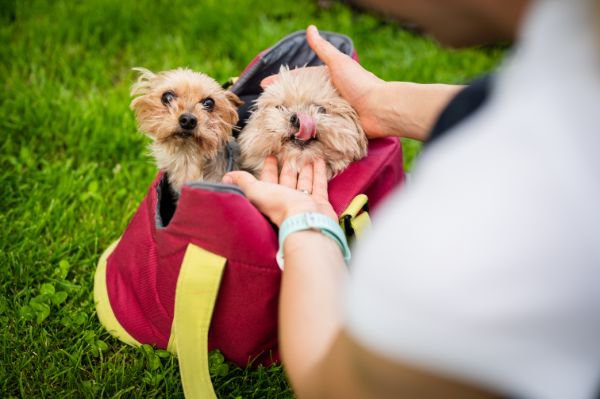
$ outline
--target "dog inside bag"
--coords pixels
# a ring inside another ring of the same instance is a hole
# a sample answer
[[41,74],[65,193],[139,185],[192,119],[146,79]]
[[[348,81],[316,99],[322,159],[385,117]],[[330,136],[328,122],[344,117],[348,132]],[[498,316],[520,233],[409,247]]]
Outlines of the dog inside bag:
[[258,97],[251,115],[239,137],[239,141],[242,157],[242,168],[248,170],[258,176],[263,166],[266,157],[275,155],[280,165],[286,160],[297,173],[306,164],[320,158],[325,161],[329,179],[345,169],[351,162],[363,158],[367,152],[367,138],[358,120],[357,114],[348,102],[340,96],[331,82],[327,69],[323,66],[291,70],[287,67],[282,66],[277,79]]

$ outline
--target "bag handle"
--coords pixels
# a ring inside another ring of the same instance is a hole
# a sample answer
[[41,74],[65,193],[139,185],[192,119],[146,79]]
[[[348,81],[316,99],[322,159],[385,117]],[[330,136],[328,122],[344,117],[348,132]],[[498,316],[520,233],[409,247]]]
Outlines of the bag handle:
[[208,336],[212,315],[219,289],[222,275],[227,259],[207,251],[195,245],[190,243],[186,250],[177,282],[174,318],[168,350],[177,354],[185,399],[211,399],[216,397],[210,377],[208,359]]

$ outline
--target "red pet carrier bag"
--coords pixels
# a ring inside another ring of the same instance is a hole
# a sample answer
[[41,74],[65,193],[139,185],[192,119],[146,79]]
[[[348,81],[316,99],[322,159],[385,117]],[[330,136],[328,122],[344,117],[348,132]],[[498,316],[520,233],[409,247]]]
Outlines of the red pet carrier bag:
[[[278,360],[277,339],[277,312],[281,272],[275,260],[278,244],[277,233],[273,226],[247,199],[236,186],[198,182],[184,186],[175,208],[165,175],[159,173],[121,238],[107,249],[101,257],[96,271],[94,293],[99,319],[111,334],[131,345],[150,344],[177,354],[186,398],[206,398],[215,397],[208,369],[208,350],[219,349],[227,359],[243,367],[249,364],[269,364]],[[404,180],[401,149],[398,138],[388,138],[370,141],[367,157],[354,163],[329,183],[330,200],[347,235],[359,235],[369,220],[367,205],[373,211],[388,193]],[[247,103],[239,110],[242,123],[248,118],[248,105],[260,94],[260,81],[279,70],[280,64],[292,67],[322,64],[307,44],[304,32],[296,32],[257,56],[230,89]],[[324,32],[324,36],[343,52],[356,58],[351,39],[343,35]]]

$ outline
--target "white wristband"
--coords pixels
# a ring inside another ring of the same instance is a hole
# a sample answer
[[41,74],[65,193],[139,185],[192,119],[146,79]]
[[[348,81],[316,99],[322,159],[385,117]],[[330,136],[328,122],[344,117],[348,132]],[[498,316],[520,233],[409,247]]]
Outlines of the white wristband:
[[286,238],[291,234],[298,231],[313,229],[319,230],[323,234],[334,240],[339,246],[345,261],[347,265],[351,259],[351,255],[345,235],[339,225],[328,216],[318,213],[304,213],[291,216],[282,223],[279,229],[279,248],[276,259],[279,266],[283,271],[284,267],[283,245]]

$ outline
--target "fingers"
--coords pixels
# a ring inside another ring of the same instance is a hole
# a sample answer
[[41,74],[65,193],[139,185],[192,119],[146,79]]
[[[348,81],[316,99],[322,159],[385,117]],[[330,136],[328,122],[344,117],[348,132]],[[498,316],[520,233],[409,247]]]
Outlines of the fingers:
[[[310,25],[307,29],[306,37],[309,45],[317,55],[325,64],[329,66],[342,58],[348,59],[348,56],[341,52],[325,39],[321,37],[317,29],[314,25]],[[276,74],[264,78],[260,83],[260,85],[263,90],[278,79],[278,75]]]
[[[284,170],[286,174],[282,176],[281,180],[286,182],[287,187],[282,187],[283,183],[280,185],[258,180],[248,172],[240,171],[228,172],[223,179],[223,183],[237,185],[255,206],[274,223],[279,227],[287,217],[295,214],[307,212],[319,212],[329,216],[336,221],[337,215],[327,200],[327,174],[324,160],[318,160],[313,164],[308,164],[300,171],[300,175],[290,167],[284,165]],[[312,191],[313,195],[302,194],[298,190]],[[296,190],[296,181],[298,185]]]
[[257,182],[256,178],[249,173],[244,171],[236,171],[227,173],[223,178],[222,182],[226,184],[234,184],[240,187],[241,190],[247,195],[252,192],[252,186]]
[[[261,173],[260,180],[264,182],[277,184],[278,180],[280,185],[299,191],[305,191],[318,197],[324,199],[328,199],[328,193],[327,189],[328,185],[327,172],[325,161],[321,159],[317,159],[313,163],[305,164],[302,168],[299,173],[289,163],[285,162],[278,177],[278,165],[276,157],[268,157],[265,161],[263,169]],[[226,179],[230,176],[238,179],[232,184],[238,184],[237,181],[247,184],[252,183],[245,174],[241,177],[232,172],[226,175],[223,181],[227,183]]]
[[313,170],[312,195],[317,198],[327,200],[328,198],[328,187],[327,170],[326,166],[325,161],[321,159],[316,159],[313,164]]
[[313,164],[305,164],[301,170],[299,174],[297,186],[297,190],[310,194],[313,192]]
[[326,40],[321,37],[317,29],[314,25],[310,25],[307,29],[306,34],[307,40],[310,46],[313,50],[323,62],[327,65],[333,64],[336,60],[340,60],[340,57],[345,58],[349,58],[337,49],[330,43]]
[[270,203],[274,201],[272,190],[277,188],[279,186],[257,180],[254,176],[247,172],[243,171],[234,171],[226,174],[223,178],[223,183],[237,185],[251,202],[255,204],[261,211],[268,210]]
[[261,172],[260,179],[262,181],[276,184],[278,181],[278,163],[276,157],[271,156],[267,158],[266,157],[263,168]]
[[279,183],[284,186],[294,189],[296,189],[297,184],[298,172],[287,162],[283,164],[280,176]]

